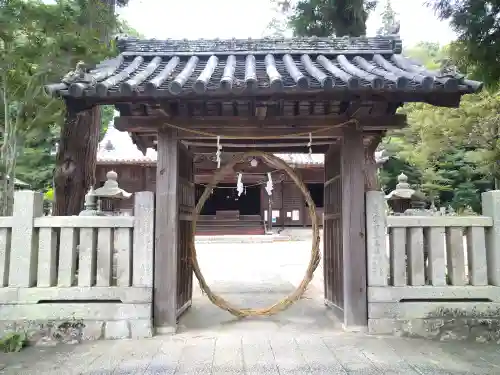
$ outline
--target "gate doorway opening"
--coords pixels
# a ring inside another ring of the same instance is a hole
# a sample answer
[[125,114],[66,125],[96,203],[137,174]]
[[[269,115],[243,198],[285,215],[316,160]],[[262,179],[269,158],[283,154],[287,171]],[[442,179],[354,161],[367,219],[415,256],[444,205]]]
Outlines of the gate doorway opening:
[[[312,241],[308,240],[285,242],[286,241],[252,243],[239,240],[232,242],[197,242],[196,247],[199,265],[207,282],[214,293],[238,307],[265,308],[293,292],[301,282],[310,256]],[[179,318],[178,333],[220,330],[241,330],[247,332],[259,331],[268,333],[278,329],[282,332],[312,332],[321,333],[327,330],[341,330],[341,322],[324,303],[324,290],[322,272],[323,266],[321,262],[304,296],[287,309],[269,317],[253,317],[238,319],[213,304],[200,289],[196,280],[193,284],[193,298],[191,308]],[[309,233],[311,228],[298,228],[304,233]]]
[[[200,215],[215,215],[219,211],[238,211],[240,215],[260,215],[261,209],[261,192],[260,185],[246,187],[243,193],[239,196],[234,184],[224,183],[220,183],[214,188],[212,193],[205,203]],[[196,205],[205,189],[205,185],[197,184],[196,187]]]
[[[312,199],[317,209],[318,208],[323,208],[324,206],[324,184],[322,183],[308,183],[310,184],[306,184]],[[306,204],[307,206],[307,201]]]

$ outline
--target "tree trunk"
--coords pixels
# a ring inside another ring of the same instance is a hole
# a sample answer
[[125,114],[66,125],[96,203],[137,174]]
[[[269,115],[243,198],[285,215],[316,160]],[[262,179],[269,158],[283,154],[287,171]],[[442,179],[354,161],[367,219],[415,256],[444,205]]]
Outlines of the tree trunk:
[[[55,205],[53,209],[53,216],[64,216],[77,215],[83,208],[84,197],[91,185],[95,185],[95,172],[97,152],[101,123],[100,106],[95,106],[90,109],[78,109],[68,100],[66,104],[67,110],[65,121],[62,127],[58,153],[56,159],[54,182]],[[109,41],[111,33],[115,28],[114,15],[116,0],[90,0],[88,10],[89,16],[88,23],[90,27],[99,30],[100,38],[105,44]]]
[[90,0],[87,5],[88,6],[89,20],[89,27],[97,30],[100,36],[100,40],[105,43],[108,43],[111,38],[111,35],[115,29],[116,23],[115,15],[116,1],[114,0]]
[[95,172],[99,132],[101,124],[99,107],[95,106],[89,109],[78,109],[68,101],[66,105],[67,109],[64,123],[61,129],[60,143],[57,156],[54,180],[55,184],[55,204],[53,210],[53,215],[60,216],[78,215],[82,209],[85,195],[91,185],[95,185]]

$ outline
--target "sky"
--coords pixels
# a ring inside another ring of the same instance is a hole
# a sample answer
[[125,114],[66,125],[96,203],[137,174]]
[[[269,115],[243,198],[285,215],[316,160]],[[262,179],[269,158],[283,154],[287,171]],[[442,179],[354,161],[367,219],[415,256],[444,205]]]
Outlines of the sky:
[[[130,0],[129,5],[119,11],[121,17],[140,33],[146,37],[160,39],[171,38],[175,39],[222,38],[258,38],[263,36],[269,23],[275,15],[271,0]],[[432,10],[424,5],[426,0],[392,0],[393,9],[397,12],[401,25],[400,34],[405,46],[411,46],[421,41],[434,42],[446,44],[455,39],[453,32],[447,23],[437,19]],[[368,35],[374,35],[380,24],[380,13],[386,1],[381,0],[378,9],[367,21]]]

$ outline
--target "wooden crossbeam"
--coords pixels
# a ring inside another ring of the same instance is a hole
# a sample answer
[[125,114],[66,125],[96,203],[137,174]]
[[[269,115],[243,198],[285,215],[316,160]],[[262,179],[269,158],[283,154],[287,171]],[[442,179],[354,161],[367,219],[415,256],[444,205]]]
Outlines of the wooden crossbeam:
[[[274,146],[262,147],[262,145],[254,144],[256,145],[250,145],[246,148],[236,147],[229,147],[223,146],[223,152],[241,152],[253,150],[260,150],[272,153],[307,153],[308,149],[305,142],[302,146],[287,147],[281,146]],[[210,147],[190,146],[189,148],[193,153],[200,154],[211,154],[215,153],[216,149],[215,147]],[[327,151],[330,144],[326,145],[312,145],[312,153],[323,153]]]
[[[279,117],[261,120],[255,117],[249,118],[214,117],[196,118],[171,118],[163,116],[125,116],[115,118],[115,127],[119,130],[135,133],[148,133],[155,132],[170,125],[176,127],[180,127],[187,130],[177,130],[178,138],[183,139],[208,138],[214,137],[195,133],[209,133],[225,135],[229,138],[247,137],[251,139],[266,136],[271,138],[284,136],[294,133],[307,132],[319,128],[331,126],[332,128],[327,131],[315,134],[316,138],[333,138],[342,136],[343,130],[334,126],[343,124],[350,119],[344,116]],[[361,117],[356,119],[363,131],[379,131],[402,128],[406,125],[406,115],[392,115],[390,116],[371,116]],[[355,126],[353,123],[345,126]],[[291,139],[300,137],[288,137]]]

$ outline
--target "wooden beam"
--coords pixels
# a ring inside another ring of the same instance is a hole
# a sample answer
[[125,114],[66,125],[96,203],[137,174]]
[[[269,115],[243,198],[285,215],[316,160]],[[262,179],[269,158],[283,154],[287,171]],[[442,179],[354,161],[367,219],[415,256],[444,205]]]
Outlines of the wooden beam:
[[[237,128],[215,128],[203,129],[190,127],[189,131],[185,130],[177,130],[179,139],[185,140],[206,139],[214,139],[219,135],[222,140],[231,140],[242,139],[250,141],[255,140],[273,140],[279,142],[285,139],[305,140],[306,144],[309,139],[309,132],[314,131],[314,128],[284,128],[280,129],[272,128],[249,128],[245,127]],[[313,139],[317,139],[330,140],[340,138],[343,133],[341,128],[333,128],[323,130],[312,134]]]
[[344,278],[343,282],[344,294],[344,326],[354,328],[367,326],[367,282],[366,275],[367,265],[365,232],[364,185],[364,155],[363,134],[357,129],[353,127],[346,130],[341,149],[342,197],[342,210],[343,266]]
[[[241,148],[253,148],[258,147],[262,148],[285,147],[305,147],[304,142],[288,142],[284,141],[275,143],[276,142],[269,143],[269,141],[256,141],[249,143],[246,141],[239,142],[239,140],[235,140],[230,142],[224,142],[224,148],[228,147]],[[208,141],[209,142],[189,141],[182,141],[183,144],[190,147],[205,147],[213,149],[216,148],[217,143]],[[328,145],[334,142],[332,141],[320,141],[316,142],[313,142],[313,145]]]
[[[138,133],[156,131],[162,128],[170,125],[187,129],[209,132],[216,130],[221,133],[234,129],[240,130],[245,129],[265,130],[263,129],[281,130],[286,129],[289,133],[292,129],[297,132],[343,124],[350,119],[345,116],[321,116],[289,117],[278,117],[261,120],[255,117],[222,117],[214,116],[199,118],[201,117],[172,118],[161,116],[125,116],[115,118],[115,126],[118,130]],[[397,115],[387,116],[367,116],[356,118],[360,125],[364,129],[369,129],[374,131],[401,128],[406,125],[406,115]]]
[[[184,128],[187,130],[176,130],[180,140],[214,140],[218,135],[225,141],[231,140],[231,143],[236,140],[243,140],[252,143],[255,141],[266,141],[262,143],[279,142],[286,140],[295,140],[296,142],[305,141],[306,144],[309,139],[309,132],[312,132],[313,141],[327,141],[332,142],[343,137],[343,128],[334,127],[315,132],[316,128],[284,128],[280,129],[266,128],[252,128],[242,127],[240,128],[211,128],[207,129],[193,128]],[[148,133],[135,133],[145,138],[149,138],[152,140],[144,143],[149,145],[154,142],[155,133],[148,129]],[[361,127],[361,131],[366,135],[377,135],[381,130],[373,130],[369,127]]]
[[149,147],[147,143],[142,137],[135,133],[131,133],[131,138],[133,142],[141,152],[145,155],[148,147]]
[[158,158],[156,174],[156,214],[154,280],[154,321],[156,329],[161,333],[175,333],[177,326],[176,310],[177,306],[177,262],[179,242],[179,217],[178,202],[179,198],[177,193],[179,181],[179,153],[178,142],[175,132],[170,129],[158,131]]
[[[249,149],[260,149],[269,152],[289,152],[308,153],[307,141],[299,142],[287,142],[286,140],[276,143],[272,143],[268,141],[255,141],[251,143],[246,143],[247,141],[235,140],[227,143],[225,142],[222,143],[224,152],[243,152]],[[215,152],[216,148],[216,143],[211,142],[187,141],[181,141],[194,152],[198,154],[211,154]],[[331,144],[337,142],[334,140],[323,140],[321,141],[313,141],[312,148],[313,153],[322,153],[326,151]]]
[[[251,150],[260,150],[273,153],[308,153],[308,149],[305,142],[300,146],[287,147],[279,146],[262,147],[259,145],[247,145],[249,146],[244,148],[238,147],[229,147],[223,146],[223,152],[243,152]],[[210,147],[190,146],[189,148],[193,153],[198,154],[211,154],[216,152],[216,147]],[[313,153],[323,153],[328,150],[329,144],[317,145],[313,145],[312,150]]]

